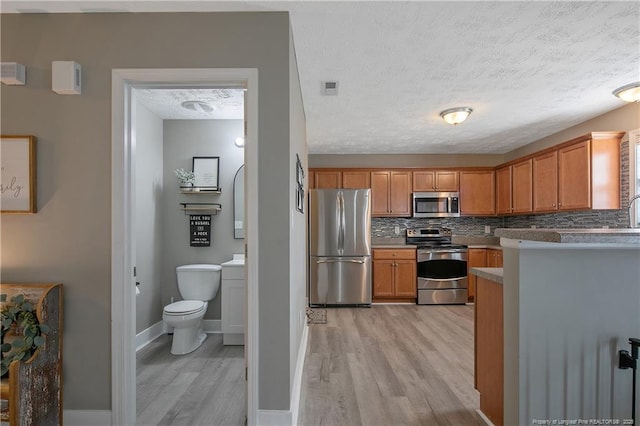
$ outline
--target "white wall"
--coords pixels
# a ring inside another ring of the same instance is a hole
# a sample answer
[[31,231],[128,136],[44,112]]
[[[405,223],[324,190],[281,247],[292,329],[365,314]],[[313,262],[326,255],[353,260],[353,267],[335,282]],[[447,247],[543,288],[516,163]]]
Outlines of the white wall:
[[[244,150],[233,145],[236,137],[243,135],[243,120],[164,120],[164,163],[163,170],[165,194],[163,204],[164,215],[162,269],[162,301],[165,305],[170,303],[172,296],[176,300],[182,300],[177,287],[175,268],[180,265],[195,263],[209,263],[218,264],[232,259],[233,253],[244,253],[244,240],[234,239],[233,230],[233,183],[236,171],[244,162]],[[193,156],[219,156],[219,184],[222,194],[180,194],[174,171],[178,168],[191,170]],[[179,209],[180,202],[210,202],[222,204],[222,211],[212,217],[210,247],[190,247],[189,216]],[[205,319],[221,319],[220,302],[222,293],[218,291],[216,298],[210,302]]]
[[140,293],[136,298],[136,334],[162,320],[162,285],[161,274],[163,238],[163,213],[162,209],[163,187],[163,125],[162,120],[135,100],[132,104],[132,140],[137,157],[135,176],[135,222],[134,226],[136,246],[136,267]]
[[[306,306],[307,260],[306,242],[307,240],[306,229],[308,210],[306,205],[308,181],[307,153],[305,116],[292,36],[290,34],[290,58],[289,62],[290,72],[289,78],[290,114],[290,145],[289,160],[292,172],[289,184],[291,225],[289,259],[290,257],[290,348],[290,389],[293,389],[296,366],[303,330],[306,325],[306,318],[305,314]],[[297,177],[295,166],[298,157],[305,173],[305,198],[304,215],[296,209],[297,203],[296,195]]]

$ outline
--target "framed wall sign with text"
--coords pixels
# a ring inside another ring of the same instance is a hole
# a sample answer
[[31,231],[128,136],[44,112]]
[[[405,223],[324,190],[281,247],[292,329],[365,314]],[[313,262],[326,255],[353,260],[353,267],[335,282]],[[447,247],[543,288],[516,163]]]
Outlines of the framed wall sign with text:
[[209,190],[219,190],[219,157],[192,157],[192,170],[195,175],[194,187]]
[[0,212],[5,213],[36,213],[36,138],[32,136],[4,136],[0,136]]

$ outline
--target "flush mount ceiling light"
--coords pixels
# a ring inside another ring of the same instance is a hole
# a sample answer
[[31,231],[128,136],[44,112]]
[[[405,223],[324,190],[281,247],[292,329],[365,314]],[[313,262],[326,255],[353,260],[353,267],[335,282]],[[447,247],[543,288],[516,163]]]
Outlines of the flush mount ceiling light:
[[455,125],[459,124],[466,120],[466,118],[470,115],[473,110],[468,107],[457,107],[441,111],[440,115],[446,122],[450,124]]
[[636,83],[631,83],[620,87],[613,91],[612,94],[618,97],[622,100],[626,102],[640,102],[640,82],[634,82]]
[[204,113],[208,113],[212,112],[214,108],[206,102],[198,100],[188,100],[181,103],[182,107],[188,110],[193,111]]

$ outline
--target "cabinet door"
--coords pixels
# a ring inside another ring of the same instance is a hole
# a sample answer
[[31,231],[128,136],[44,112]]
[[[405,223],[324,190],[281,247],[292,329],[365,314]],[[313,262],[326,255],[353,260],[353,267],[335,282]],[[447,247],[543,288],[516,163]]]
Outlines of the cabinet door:
[[393,260],[381,260],[375,259],[373,263],[373,297],[390,297],[394,296],[394,283],[395,261]]
[[371,187],[370,178],[370,171],[342,171],[342,187],[346,189],[354,189],[369,188]]
[[309,189],[311,189],[315,188],[315,171],[313,170],[309,170],[308,173],[308,185]]
[[469,270],[473,267],[485,267],[487,264],[486,253],[486,249],[470,248],[467,253],[468,275],[468,296],[469,300],[473,300],[475,296],[475,291],[477,275],[469,274]]
[[513,211],[512,206],[512,166],[507,166],[496,170],[496,210],[497,214],[509,214]]
[[390,216],[411,216],[411,203],[410,199],[411,193],[411,172],[392,171],[390,174],[390,180],[391,184],[390,189]]
[[417,279],[416,264],[415,260],[397,260],[394,267],[395,271],[395,296],[402,297],[416,297],[417,293]]
[[557,210],[558,194],[558,151],[553,151],[533,158],[533,212],[540,212]]
[[387,216],[389,212],[389,202],[390,180],[390,173],[385,171],[375,171],[371,173],[372,216]]
[[428,192],[435,191],[436,186],[435,179],[435,171],[413,171],[413,183],[412,187],[414,192]]
[[487,260],[487,267],[502,267],[502,250],[500,249],[487,249],[487,256],[486,254]]
[[481,171],[460,171],[460,204],[461,214],[466,215],[495,215],[495,172],[492,170],[489,171],[483,170]]
[[451,191],[455,192],[459,190],[459,173],[456,171],[435,171],[435,189],[438,191]]
[[517,163],[512,166],[512,213],[525,213],[532,212],[533,206],[532,198],[533,192],[532,169],[532,159]]
[[438,191],[443,192],[447,191],[452,192],[457,192],[459,189],[459,175],[458,171],[442,171],[421,170],[413,172],[413,192],[427,192]]
[[327,171],[315,170],[315,188],[320,189],[337,189],[341,188],[341,171]]
[[561,210],[586,209],[591,207],[591,192],[590,147],[589,140],[558,150],[558,208]]

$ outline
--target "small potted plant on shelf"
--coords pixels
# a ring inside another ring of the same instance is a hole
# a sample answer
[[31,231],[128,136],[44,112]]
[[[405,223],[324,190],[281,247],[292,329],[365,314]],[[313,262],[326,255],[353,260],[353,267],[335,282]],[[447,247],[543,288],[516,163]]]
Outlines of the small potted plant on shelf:
[[1,376],[3,377],[8,374],[9,366],[13,361],[28,360],[44,342],[43,335],[49,332],[49,327],[45,324],[40,324],[36,314],[34,304],[26,299],[22,294],[15,295],[7,302],[7,294],[0,294],[0,302],[2,305],[0,309],[1,317],[1,351],[2,355],[1,366]]
[[191,171],[186,171],[182,168],[178,168],[174,172],[178,180],[181,190],[189,191],[193,190],[193,186],[195,181],[195,173]]

